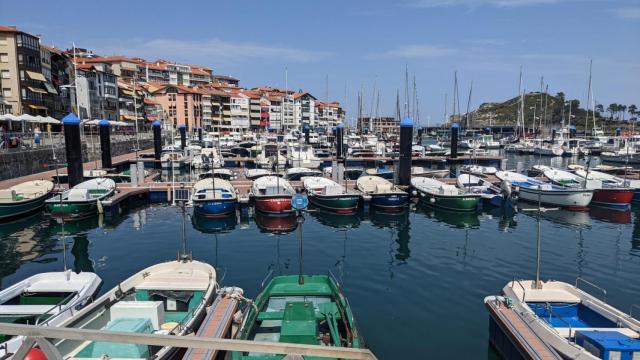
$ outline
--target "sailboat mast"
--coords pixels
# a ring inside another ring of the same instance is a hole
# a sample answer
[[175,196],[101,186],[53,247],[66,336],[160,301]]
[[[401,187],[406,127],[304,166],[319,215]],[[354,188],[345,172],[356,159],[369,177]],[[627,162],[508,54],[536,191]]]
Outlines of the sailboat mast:
[[[587,131],[589,115],[589,107],[591,99],[591,95],[592,75],[592,59],[590,60],[589,71],[588,94],[587,95],[586,114],[585,121],[584,136],[586,137],[587,135]],[[595,114],[593,114],[594,120],[595,123]]]
[[[516,132],[517,131],[518,133],[519,129],[521,120],[521,107],[523,106],[519,106],[517,109]],[[522,93],[522,64],[520,67],[519,79],[518,94],[520,97]]]
[[470,87],[468,98],[468,100],[466,112],[466,128],[470,128],[471,127],[470,118],[470,104],[472,93],[473,86],[473,82],[472,80]]
[[405,65],[405,110],[405,114],[404,112],[405,117],[409,117],[409,96],[408,77],[408,65]]
[[456,120],[455,116],[456,114],[456,109],[457,89],[457,71],[455,71],[454,74],[454,79],[453,98],[453,106],[452,110],[453,112],[453,116],[452,121],[455,122]]
[[399,121],[400,121],[401,114],[400,107],[399,90],[400,89],[397,89],[396,106],[396,120]]
[[415,119],[416,115],[417,94],[416,83],[416,77],[414,73],[413,78],[413,107],[412,118]]

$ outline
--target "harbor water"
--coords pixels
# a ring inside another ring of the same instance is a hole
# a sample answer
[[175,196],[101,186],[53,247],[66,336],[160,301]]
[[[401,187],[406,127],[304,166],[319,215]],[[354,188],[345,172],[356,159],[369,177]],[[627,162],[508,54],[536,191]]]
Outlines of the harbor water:
[[[358,327],[376,356],[381,359],[491,359],[498,358],[488,343],[488,315],[482,302],[485,296],[498,294],[504,285],[514,278],[535,278],[537,213],[534,205],[525,203],[517,213],[488,209],[469,214],[454,213],[419,205],[399,214],[372,212],[353,215],[335,215],[317,211],[307,213],[302,228],[304,243],[303,271],[308,274],[332,272],[340,282],[355,314]],[[114,219],[92,218],[65,224],[65,246],[62,242],[62,226],[45,215],[39,214],[0,226],[0,285],[4,288],[35,273],[61,270],[65,264],[75,271],[95,271],[104,281],[102,293],[139,270],[158,262],[174,259],[184,246],[195,258],[215,265],[221,284],[243,287],[246,297],[253,297],[259,292],[261,283],[268,274],[297,274],[300,266],[298,228],[295,217],[269,218],[261,215],[203,220],[186,216],[186,245],[182,235],[182,209],[165,205],[145,205],[131,210]],[[625,312],[640,299],[640,206],[634,205],[630,212],[592,208],[589,212],[549,211],[541,214],[541,278],[573,282],[580,276],[607,289],[607,301]],[[572,160],[509,156],[508,167],[515,168],[518,161],[525,167],[537,163],[565,166]],[[598,290],[587,289],[597,296]]]

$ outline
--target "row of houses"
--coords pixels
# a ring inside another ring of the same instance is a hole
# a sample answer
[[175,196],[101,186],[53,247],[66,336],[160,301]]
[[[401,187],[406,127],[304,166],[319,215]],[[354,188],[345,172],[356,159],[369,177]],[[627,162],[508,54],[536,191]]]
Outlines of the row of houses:
[[142,58],[119,56],[101,56],[86,49],[78,48],[63,50],[42,44],[40,38],[9,26],[0,26],[0,113],[41,115],[61,118],[71,110],[82,119],[103,119],[136,122],[139,127],[148,127],[152,121],[161,120],[167,126],[186,125],[189,129],[202,128],[208,131],[239,131],[271,129],[281,131],[307,126],[328,128],[344,122],[345,113],[339,102],[320,101],[309,92],[263,86],[249,89],[241,87],[238,79],[225,75],[215,74],[210,67],[177,63],[166,60],[148,61]]

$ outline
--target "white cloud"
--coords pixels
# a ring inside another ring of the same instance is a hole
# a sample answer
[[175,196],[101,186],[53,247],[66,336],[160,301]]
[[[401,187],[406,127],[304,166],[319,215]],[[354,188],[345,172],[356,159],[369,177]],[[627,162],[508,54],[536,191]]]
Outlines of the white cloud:
[[453,55],[459,52],[455,49],[447,48],[429,45],[409,45],[377,54],[371,54],[367,57],[372,59],[387,58],[403,58],[407,59],[440,57]]
[[437,7],[448,7],[457,6],[476,7],[488,5],[491,6],[504,8],[513,7],[520,7],[549,4],[553,4],[570,1],[578,1],[576,0],[419,0],[413,4],[416,7],[422,7],[426,8]]
[[216,62],[222,60],[240,60],[248,58],[254,59],[272,59],[295,62],[310,62],[320,60],[332,55],[326,52],[306,50],[277,45],[273,45],[245,42],[228,41],[215,38],[204,40],[192,40],[158,39],[142,41],[134,41],[126,46],[109,46],[97,49],[102,54],[122,54],[150,58],[183,59],[187,57],[196,61]]
[[620,8],[612,9],[611,12],[617,17],[625,19],[638,20],[640,20],[640,7],[623,7],[625,8]]

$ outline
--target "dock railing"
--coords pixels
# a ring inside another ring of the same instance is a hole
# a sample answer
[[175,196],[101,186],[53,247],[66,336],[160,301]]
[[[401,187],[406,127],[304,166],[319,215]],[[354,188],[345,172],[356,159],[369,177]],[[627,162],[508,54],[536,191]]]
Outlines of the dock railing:
[[14,355],[13,360],[23,360],[33,345],[37,344],[49,359],[62,359],[62,355],[47,339],[62,339],[82,341],[97,341],[172,347],[207,349],[223,351],[254,352],[270,354],[292,354],[306,356],[348,359],[362,359],[373,360],[377,358],[369,349],[360,349],[298,344],[212,338],[201,337],[135,333],[41,326],[0,323],[0,333],[5,335],[26,336],[25,342]]

